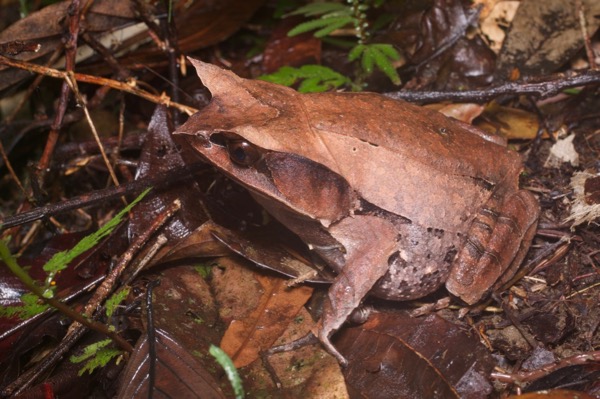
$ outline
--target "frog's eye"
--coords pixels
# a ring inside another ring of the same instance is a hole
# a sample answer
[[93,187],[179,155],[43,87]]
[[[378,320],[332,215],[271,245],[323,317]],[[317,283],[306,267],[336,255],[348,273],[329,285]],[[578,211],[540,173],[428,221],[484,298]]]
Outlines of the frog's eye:
[[227,147],[229,154],[231,160],[238,165],[247,167],[252,165],[256,163],[260,158],[260,153],[257,148],[252,145],[244,140],[237,139],[235,140],[227,140]]

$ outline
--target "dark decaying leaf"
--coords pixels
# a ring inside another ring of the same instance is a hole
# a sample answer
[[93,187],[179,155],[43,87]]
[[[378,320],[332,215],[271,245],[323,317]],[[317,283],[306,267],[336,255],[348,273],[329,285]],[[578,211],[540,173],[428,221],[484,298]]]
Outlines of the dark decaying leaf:
[[[24,321],[18,320],[0,318],[0,328],[2,328],[2,338],[0,342],[0,381],[13,381],[27,364],[30,355],[36,351],[43,349],[45,344],[49,342],[59,342],[66,331],[66,327],[62,315],[56,313],[52,315],[46,315],[36,318],[31,318]],[[12,331],[4,327],[13,327]],[[10,334],[14,329],[14,333]],[[18,322],[22,323],[17,325]]]
[[[225,396],[212,376],[205,370],[203,365],[175,340],[162,330],[157,329],[155,337],[156,357],[156,369],[154,379],[153,398],[171,398],[182,399],[186,398],[211,399],[225,398]],[[148,336],[144,335],[139,341],[125,371],[121,376],[121,387],[117,398],[148,398],[149,382],[149,373],[150,358]]]
[[401,14],[400,18],[393,24],[388,35],[394,39],[392,43],[400,45],[404,49],[412,64],[419,64],[429,59],[439,51],[449,46],[463,36],[468,26],[472,25],[472,14],[476,10],[465,8],[461,2],[456,0],[435,0],[432,6],[422,11],[412,12],[408,14]]
[[534,335],[539,341],[546,345],[551,344],[555,344],[562,340],[573,328],[573,317],[563,304],[558,304],[542,310],[534,311],[527,315],[522,322]]
[[[567,62],[578,51],[583,47],[583,38],[580,22],[578,0],[549,0],[543,1],[527,0],[521,2],[497,60],[497,75],[503,79],[513,76],[513,70],[518,68],[520,75],[539,75],[553,72]],[[596,0],[580,0],[583,5],[589,36],[593,35],[600,25],[600,21],[597,17],[600,13],[600,3]]]
[[[186,386],[193,386],[195,394],[201,395],[207,392],[218,391],[213,387],[220,384],[220,388],[229,398],[231,389],[223,375],[221,369],[209,354],[209,346],[218,344],[224,330],[218,316],[217,305],[210,288],[203,275],[201,266],[180,265],[176,267],[166,268],[156,275],[147,278],[160,278],[160,284],[153,289],[153,306],[154,326],[169,336],[170,340],[163,340],[163,347],[166,352],[157,351],[157,375],[161,374],[160,362],[169,368],[163,372],[168,376],[166,383],[174,398],[182,397]],[[147,374],[147,367],[142,355],[147,354],[147,349],[140,349],[141,353],[132,358],[133,366],[128,365],[129,369],[139,370],[143,374]],[[121,381],[126,385],[131,378],[131,374],[127,374]],[[175,375],[173,379],[167,375],[172,371]],[[201,384],[201,389],[193,384]],[[160,397],[155,391],[154,397]],[[178,384],[183,382],[183,388]]]
[[[528,385],[524,391],[534,393],[537,391],[544,391],[551,392],[555,389],[559,390],[563,387],[567,387],[573,391],[597,393],[600,380],[600,366],[596,363],[590,363],[587,365],[573,365],[561,368],[537,379]],[[584,394],[582,397],[587,398]]]
[[474,86],[479,87],[485,86],[491,83],[493,79],[493,73],[495,69],[495,55],[479,37],[468,40],[463,38],[456,43],[451,49],[446,56],[442,58],[440,68],[436,78],[434,88],[438,90],[452,90],[457,88],[470,87]]
[[399,313],[389,314],[380,313],[372,315],[367,323],[359,327],[347,329],[338,334],[335,342],[340,351],[349,360],[349,366],[345,371],[345,377],[351,391],[358,397],[369,398],[486,398],[492,388],[488,381],[488,376],[493,367],[493,361],[488,351],[479,341],[477,337],[435,315],[422,319]]
[[165,331],[191,353],[197,354],[202,356],[208,353],[211,345],[217,345],[221,339],[224,327],[220,321],[217,307],[217,303],[205,278],[205,269],[201,266],[181,265],[176,267],[166,268],[159,273],[160,285],[154,288],[153,295],[153,305],[155,326]]
[[[42,63],[53,53],[55,49],[62,45],[63,34],[65,30],[63,25],[70,2],[63,1],[44,8],[15,23],[0,33],[0,42],[5,42],[17,40],[28,41],[40,44],[40,50],[36,52],[26,52],[19,54],[14,58]],[[94,2],[86,18],[86,31],[92,34],[99,34],[135,22],[135,14],[130,2],[118,0],[100,0]],[[29,72],[0,66],[0,90],[4,89],[23,78],[30,76]]]
[[152,263],[167,262],[182,259],[216,257],[230,255],[231,253],[230,249],[219,241],[213,235],[213,231],[222,228],[209,220],[201,225],[187,236],[181,239],[167,245],[166,251],[163,251],[153,259]]
[[266,228],[261,231],[255,231],[251,233],[235,232],[220,226],[214,225],[211,230],[214,237],[228,247],[232,251],[253,262],[258,266],[291,278],[298,278],[303,281],[320,283],[324,282],[328,283],[332,282],[335,276],[330,269],[322,264],[315,264],[307,261],[310,256],[305,247],[298,242],[298,238],[294,236],[288,231],[280,227],[270,229]]
[[407,87],[422,87],[432,82],[437,90],[445,90],[486,85],[491,82],[495,64],[493,52],[476,37],[470,40],[466,36],[467,30],[476,23],[478,11],[477,7],[469,7],[459,0],[437,0],[429,7],[425,7],[425,3],[420,4],[419,10],[414,10],[414,5],[406,5],[404,11],[398,13],[399,17],[382,36],[380,40],[390,43],[402,50],[410,66],[417,68],[417,74],[407,83]]
[[[202,193],[192,177],[179,182],[176,186],[154,191],[131,212],[129,231],[130,236],[136,236],[147,229],[157,215],[164,211],[164,209],[177,199],[181,201],[181,210],[171,220],[165,228],[164,232],[169,240],[174,240],[182,238],[188,235],[204,222],[207,218],[202,210]],[[150,122],[146,139],[143,145],[136,178],[148,177],[167,170],[186,165],[171,135],[171,124],[165,106],[158,106],[155,111]]]

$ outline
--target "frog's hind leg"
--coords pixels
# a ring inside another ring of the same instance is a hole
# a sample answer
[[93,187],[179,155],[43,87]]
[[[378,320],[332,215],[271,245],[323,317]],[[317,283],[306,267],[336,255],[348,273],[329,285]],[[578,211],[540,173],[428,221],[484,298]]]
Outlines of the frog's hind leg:
[[497,289],[506,283],[514,276],[527,252],[536,230],[539,213],[539,205],[533,194],[524,190],[520,190],[509,196],[503,201],[499,209],[493,209],[497,206],[497,201],[493,199],[481,210],[475,219],[467,235],[465,243],[457,256],[446,284],[448,291],[457,296],[469,304],[473,304],[482,299],[491,290]]
[[392,223],[386,220],[375,216],[361,215],[362,216],[347,217],[331,228],[331,233],[346,249],[345,265],[330,288],[323,309],[323,315],[314,333],[329,353],[336,357],[340,364],[345,365],[346,361],[330,342],[329,338],[346,320],[381,277],[385,275],[389,267],[388,261],[390,257],[396,250],[396,231]]

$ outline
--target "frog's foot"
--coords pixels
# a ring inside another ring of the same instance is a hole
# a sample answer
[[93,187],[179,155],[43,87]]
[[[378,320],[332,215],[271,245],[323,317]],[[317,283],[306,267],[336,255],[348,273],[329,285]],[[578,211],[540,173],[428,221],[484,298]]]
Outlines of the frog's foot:
[[457,256],[446,284],[448,291],[470,304],[476,303],[491,291],[496,290],[501,287],[514,276],[527,252],[529,245],[535,234],[539,212],[539,206],[535,197],[529,191],[521,190],[509,196],[502,203],[499,209],[494,209],[493,199],[476,217],[467,235],[465,244]]
[[348,317],[360,304],[362,300],[381,277],[385,275],[389,268],[389,259],[396,249],[396,231],[392,223],[376,216],[362,215],[345,218],[331,228],[331,234],[346,248],[345,265],[329,289],[323,308],[323,315],[314,332],[323,345],[325,349],[337,359],[341,365],[345,366],[348,362],[335,348],[330,341],[329,337],[345,322]]

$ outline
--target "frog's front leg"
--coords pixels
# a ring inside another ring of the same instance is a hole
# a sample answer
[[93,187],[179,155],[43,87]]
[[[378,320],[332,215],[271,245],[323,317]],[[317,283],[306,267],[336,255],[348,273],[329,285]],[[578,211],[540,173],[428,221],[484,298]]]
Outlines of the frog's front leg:
[[539,206],[535,197],[528,191],[520,190],[507,197],[502,203],[493,198],[480,210],[468,232],[465,242],[454,263],[446,284],[448,291],[470,304],[476,303],[492,290],[499,289],[514,276],[527,252],[536,230],[539,213]]
[[329,289],[323,308],[323,315],[314,333],[322,343],[326,350],[334,356],[343,365],[347,364],[345,359],[330,342],[329,338],[345,321],[352,311],[358,307],[363,299],[379,279],[386,274],[389,268],[388,260],[396,249],[396,231],[392,223],[384,219],[374,216],[361,215],[357,216],[347,217],[331,227],[330,232],[335,239],[345,247],[345,264],[338,274],[336,279]]

